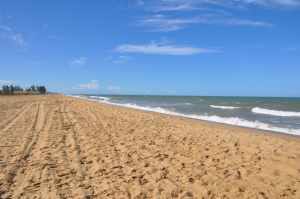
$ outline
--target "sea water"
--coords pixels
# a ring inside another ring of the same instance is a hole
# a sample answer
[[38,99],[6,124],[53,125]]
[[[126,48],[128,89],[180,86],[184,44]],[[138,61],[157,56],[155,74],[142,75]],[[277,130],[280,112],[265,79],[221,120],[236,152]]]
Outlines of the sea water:
[[240,126],[260,129],[296,135],[300,135],[300,98],[286,98],[264,97],[222,97],[188,96],[155,96],[141,95],[137,96],[133,95],[81,95],[81,97],[105,103],[139,109],[146,111],[150,111],[174,115],[203,120]]

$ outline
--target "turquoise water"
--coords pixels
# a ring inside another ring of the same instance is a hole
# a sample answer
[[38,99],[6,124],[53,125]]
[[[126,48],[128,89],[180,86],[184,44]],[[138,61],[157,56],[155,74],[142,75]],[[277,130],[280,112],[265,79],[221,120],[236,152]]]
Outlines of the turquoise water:
[[150,111],[182,116],[197,119],[229,124],[274,131],[297,135],[300,135],[300,98],[279,98],[247,97],[218,97],[184,96],[147,96],[107,95],[96,96],[98,95],[86,95],[84,97],[89,99],[107,103]]

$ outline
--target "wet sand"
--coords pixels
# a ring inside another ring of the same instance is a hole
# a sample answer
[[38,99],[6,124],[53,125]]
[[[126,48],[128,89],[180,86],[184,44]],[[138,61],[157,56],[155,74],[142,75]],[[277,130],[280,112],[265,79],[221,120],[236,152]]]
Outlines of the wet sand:
[[124,108],[57,95],[47,96],[0,96],[0,198],[160,198],[300,198],[300,137],[284,135],[206,122]]

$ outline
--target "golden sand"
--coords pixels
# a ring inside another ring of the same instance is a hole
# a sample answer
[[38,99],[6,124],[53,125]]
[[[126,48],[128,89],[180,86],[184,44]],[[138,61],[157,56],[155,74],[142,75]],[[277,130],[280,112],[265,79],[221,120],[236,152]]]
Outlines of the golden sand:
[[26,96],[0,97],[0,198],[155,198],[291,198],[300,199],[300,139],[296,137],[270,133],[249,129],[211,123],[118,107],[57,95],[49,96]]

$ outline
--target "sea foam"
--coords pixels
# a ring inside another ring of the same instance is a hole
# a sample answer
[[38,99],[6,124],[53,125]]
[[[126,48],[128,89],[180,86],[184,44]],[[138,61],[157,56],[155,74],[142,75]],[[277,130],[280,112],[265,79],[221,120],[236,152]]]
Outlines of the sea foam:
[[211,108],[222,109],[227,109],[231,110],[235,109],[239,109],[241,107],[228,106],[224,106],[210,105]]
[[262,114],[277,116],[286,117],[300,117],[300,112],[296,112],[282,111],[278,110],[266,109],[258,107],[256,107],[252,109],[252,111],[253,113]]
[[[222,117],[215,115],[185,114],[172,111],[159,107],[139,106],[141,105],[127,103],[127,104],[114,103],[114,102],[98,100],[91,99],[89,100],[97,101],[101,103],[104,103],[119,106],[137,109],[145,111],[154,112],[171,115],[189,118],[194,119],[209,121],[213,122],[226,124],[238,126],[258,129],[271,131],[284,133],[294,135],[300,135],[300,129],[294,129],[278,127],[272,125],[257,121],[251,121],[247,120],[237,117]],[[87,99],[89,98],[85,98],[83,99]]]
[[300,129],[295,129],[283,128],[270,125],[262,122],[256,121],[250,121],[237,117],[222,117],[214,115],[209,116],[207,115],[189,114],[185,114],[172,111],[159,107],[149,107],[141,106],[134,104],[117,104],[108,102],[111,104],[132,108],[133,108],[146,111],[155,112],[172,115],[184,117],[194,119],[196,119],[208,121],[220,123],[232,125],[244,127],[254,128],[258,129],[285,133],[295,135],[300,135]]
[[101,96],[89,96],[88,98],[94,99],[98,99],[101,100],[106,101],[110,100],[110,98]]

